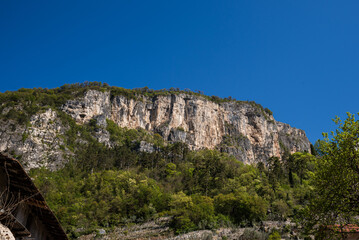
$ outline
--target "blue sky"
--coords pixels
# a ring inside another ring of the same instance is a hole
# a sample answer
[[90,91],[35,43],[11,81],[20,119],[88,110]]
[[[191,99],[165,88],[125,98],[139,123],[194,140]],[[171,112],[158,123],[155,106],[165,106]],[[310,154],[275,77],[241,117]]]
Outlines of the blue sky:
[[272,110],[276,119],[305,130],[312,143],[321,137],[321,133],[334,130],[335,126],[331,119],[337,115],[344,118],[346,112],[357,113],[359,100],[359,13],[359,1],[290,1],[286,0],[266,1],[217,1],[207,0],[155,1],[19,1],[0,1],[0,92],[22,88],[46,87],[51,88],[70,83],[89,81],[102,81],[114,86],[130,88],[147,86],[154,89],[176,87],[202,90],[205,94],[223,97],[231,96],[240,100],[253,100]]

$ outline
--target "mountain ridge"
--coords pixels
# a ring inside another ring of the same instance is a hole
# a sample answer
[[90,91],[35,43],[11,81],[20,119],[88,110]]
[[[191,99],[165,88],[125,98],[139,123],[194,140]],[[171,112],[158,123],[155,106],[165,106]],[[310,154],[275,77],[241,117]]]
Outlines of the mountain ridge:
[[[44,166],[53,169],[57,169],[64,165],[74,152],[68,144],[67,133],[75,128],[91,124],[96,126],[90,135],[103,144],[111,147],[115,144],[111,139],[111,135],[107,128],[108,120],[112,121],[121,128],[134,129],[143,129],[152,134],[158,134],[167,142],[185,142],[191,150],[198,150],[203,148],[216,149],[234,156],[245,163],[265,162],[271,156],[279,157],[286,152],[293,153],[299,151],[305,151],[310,152],[310,144],[303,130],[292,128],[287,124],[276,121],[270,111],[255,103],[238,101],[230,98],[224,99],[192,92],[173,89],[173,91],[153,90],[147,88],[130,90],[108,86],[104,84],[88,83],[88,85],[67,85],[57,89],[50,89],[20,90],[12,94],[24,92],[37,96],[50,93],[56,97],[54,101],[44,99],[40,103],[30,97],[25,101],[10,100],[1,96],[9,93],[0,93],[2,122],[0,129],[0,150],[19,156],[28,169]],[[35,102],[36,109],[25,114],[27,118],[23,124],[17,124],[15,120],[7,115],[16,109],[24,114],[26,107],[31,101]],[[61,98],[65,91],[69,96]],[[78,142],[87,142],[79,137]]]

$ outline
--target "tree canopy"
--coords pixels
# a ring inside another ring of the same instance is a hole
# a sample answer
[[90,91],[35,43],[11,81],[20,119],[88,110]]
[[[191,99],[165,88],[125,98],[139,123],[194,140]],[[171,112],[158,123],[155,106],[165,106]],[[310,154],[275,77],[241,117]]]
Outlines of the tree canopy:
[[308,230],[317,231],[317,234],[326,234],[327,230],[318,232],[318,229],[327,229],[334,225],[343,226],[350,224],[355,223],[354,217],[359,215],[359,121],[355,119],[355,115],[348,113],[347,119],[343,121],[338,117],[333,120],[338,126],[337,130],[331,134],[323,133],[324,139],[319,141],[317,146],[320,156],[317,161],[316,168],[316,173],[313,180],[314,191],[315,195],[312,200],[306,211],[306,226]]

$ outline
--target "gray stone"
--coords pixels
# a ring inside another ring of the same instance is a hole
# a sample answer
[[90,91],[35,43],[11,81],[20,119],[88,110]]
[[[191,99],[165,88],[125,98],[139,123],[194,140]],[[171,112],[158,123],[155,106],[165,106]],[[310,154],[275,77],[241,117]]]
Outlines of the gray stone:
[[[124,96],[111,96],[110,92],[104,92],[89,90],[84,96],[67,102],[60,109],[69,115],[79,124],[88,123],[91,119],[95,120],[98,127],[95,131],[94,136],[98,141],[110,147],[115,146],[110,140],[110,135],[106,129],[107,125],[106,119],[112,120],[120,127],[132,129],[141,128],[153,133],[158,133],[166,140],[172,142],[185,142],[191,150],[197,150],[205,148],[216,149],[229,153],[245,163],[254,163],[265,160],[272,156],[280,157],[286,150],[292,153],[299,151],[310,151],[310,144],[303,130],[293,128],[287,124],[276,121],[273,117],[254,104],[243,102],[226,102],[218,104],[203,97],[186,94],[176,94],[151,97],[141,96],[141,100],[129,99]],[[48,109],[32,116],[28,126],[22,126],[11,120],[6,121],[0,120],[0,151],[10,153],[20,158],[26,169],[44,167],[54,170],[62,167],[66,162],[67,156],[74,154],[66,146],[63,139],[68,127],[64,126],[56,111]],[[152,144],[140,141],[139,150],[150,153],[156,150]],[[82,143],[85,141],[79,138],[77,143]],[[3,114],[10,110],[5,108]]]
[[[187,143],[191,150],[206,148],[212,149],[217,148],[234,156],[245,163],[253,163],[265,160],[272,156],[280,157],[286,150],[292,153],[299,151],[310,151],[310,144],[303,130],[293,128],[288,125],[277,121],[257,105],[245,102],[227,102],[219,104],[206,99],[202,97],[185,94],[175,94],[164,96],[148,97],[142,96],[141,100],[128,99],[124,96],[110,97],[110,93],[91,90],[87,92],[83,98],[68,102],[62,109],[73,117],[79,123],[85,123],[94,118],[99,119],[110,119],[121,127],[132,128],[142,128],[154,133],[158,133],[166,140],[173,142],[181,141]],[[227,147],[223,142],[228,137],[239,140]]]

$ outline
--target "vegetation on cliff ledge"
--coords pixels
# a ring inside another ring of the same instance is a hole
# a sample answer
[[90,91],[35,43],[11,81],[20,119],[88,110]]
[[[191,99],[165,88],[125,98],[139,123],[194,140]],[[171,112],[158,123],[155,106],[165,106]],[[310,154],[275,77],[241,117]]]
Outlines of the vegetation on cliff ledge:
[[85,83],[66,84],[60,87],[52,89],[42,88],[27,89],[22,88],[17,91],[7,91],[3,93],[0,93],[0,119],[14,119],[20,124],[24,124],[28,122],[31,116],[41,110],[50,108],[58,110],[64,104],[69,100],[84,96],[84,93],[90,90],[95,90],[103,92],[107,91],[110,92],[111,96],[124,96],[129,99],[139,100],[143,100],[144,97],[168,96],[174,94],[185,94],[200,97],[216,103],[233,102],[240,104],[247,103],[257,108],[260,113],[266,116],[272,115],[272,112],[268,108],[264,108],[259,104],[252,101],[238,101],[232,97],[222,98],[215,96],[210,96],[204,95],[202,91],[197,90],[192,92],[190,89],[181,90],[177,88],[154,90],[147,87],[131,89],[127,89],[119,87],[109,86],[108,84],[99,82],[83,82]]

